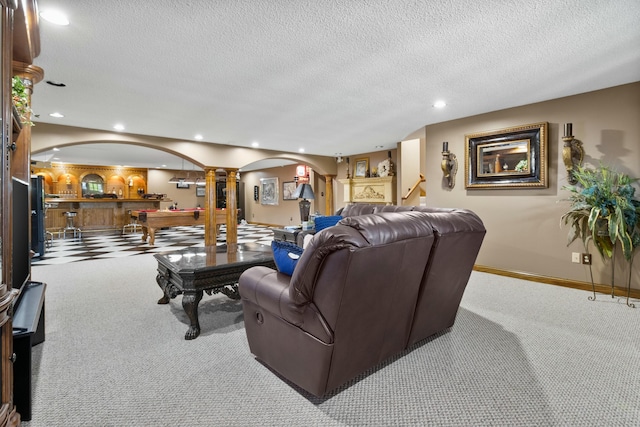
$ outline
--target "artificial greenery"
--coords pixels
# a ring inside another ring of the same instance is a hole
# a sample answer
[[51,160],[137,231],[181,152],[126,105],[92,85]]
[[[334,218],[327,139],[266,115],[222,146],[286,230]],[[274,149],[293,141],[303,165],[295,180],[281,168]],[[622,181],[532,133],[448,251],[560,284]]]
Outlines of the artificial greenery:
[[12,97],[13,103],[16,108],[20,117],[21,123],[28,126],[35,126],[31,120],[31,109],[29,103],[29,98],[25,87],[22,81],[17,75],[12,78]]
[[573,171],[578,184],[562,187],[572,193],[569,199],[571,203],[571,209],[562,216],[563,223],[571,226],[568,237],[568,245],[580,237],[586,247],[589,240],[593,241],[601,256],[611,258],[616,243],[620,242],[625,259],[631,260],[634,249],[640,247],[640,201],[635,198],[635,189],[632,184],[639,180],[604,166],[593,169],[579,167]]

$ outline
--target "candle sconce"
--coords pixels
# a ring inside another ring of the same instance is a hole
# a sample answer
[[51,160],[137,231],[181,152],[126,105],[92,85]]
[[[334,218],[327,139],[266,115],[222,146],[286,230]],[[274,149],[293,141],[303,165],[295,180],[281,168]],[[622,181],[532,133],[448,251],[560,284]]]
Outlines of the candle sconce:
[[567,173],[568,182],[572,185],[576,185],[577,181],[574,175],[574,169],[582,165],[584,157],[584,150],[582,142],[574,138],[572,130],[572,123],[566,123],[564,127],[564,135],[562,139],[564,142],[562,150],[562,155]]
[[455,178],[458,168],[458,163],[455,154],[448,150],[448,142],[444,142],[443,145],[441,168],[443,172],[443,177],[446,181],[448,188],[452,189],[455,185]]

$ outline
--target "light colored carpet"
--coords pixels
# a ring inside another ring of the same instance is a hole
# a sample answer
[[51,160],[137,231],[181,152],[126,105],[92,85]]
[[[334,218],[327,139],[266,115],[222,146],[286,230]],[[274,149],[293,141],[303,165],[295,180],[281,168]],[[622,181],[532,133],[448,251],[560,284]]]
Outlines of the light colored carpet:
[[621,301],[599,294],[596,302],[588,301],[586,292],[474,272],[453,328],[346,385],[324,399],[313,398],[279,378],[250,355],[243,327],[241,304],[221,296],[205,296],[200,304],[201,336],[192,342],[183,339],[188,323],[179,296],[168,305],[155,304],[162,294],[155,282],[156,261],[151,254],[124,258],[84,261],[61,266],[33,266],[33,280],[46,282],[46,342],[34,348],[34,386],[33,419],[22,426],[401,426],[455,426],[640,425],[640,309],[630,309]]

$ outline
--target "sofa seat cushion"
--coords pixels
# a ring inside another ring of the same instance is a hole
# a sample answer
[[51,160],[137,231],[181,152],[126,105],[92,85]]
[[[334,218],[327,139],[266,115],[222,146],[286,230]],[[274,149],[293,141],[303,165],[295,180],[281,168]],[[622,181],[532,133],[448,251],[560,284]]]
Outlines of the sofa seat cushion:
[[283,241],[279,241],[273,240],[271,246],[273,253],[274,261],[279,272],[291,276],[296,266],[299,259],[303,252],[304,249],[292,243]]

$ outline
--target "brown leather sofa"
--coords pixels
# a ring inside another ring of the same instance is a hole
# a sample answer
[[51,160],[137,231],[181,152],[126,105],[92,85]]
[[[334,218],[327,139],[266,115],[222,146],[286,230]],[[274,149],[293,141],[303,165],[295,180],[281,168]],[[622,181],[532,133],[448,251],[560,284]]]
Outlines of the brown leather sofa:
[[316,234],[300,258],[291,277],[265,267],[254,267],[244,272],[239,281],[239,290],[242,300],[246,332],[251,352],[262,362],[288,380],[316,396],[321,396],[422,340],[453,325],[462,296],[486,231],[480,219],[469,210],[370,205],[350,205],[341,212],[344,217],[339,223]]

